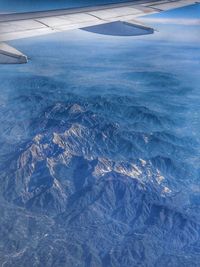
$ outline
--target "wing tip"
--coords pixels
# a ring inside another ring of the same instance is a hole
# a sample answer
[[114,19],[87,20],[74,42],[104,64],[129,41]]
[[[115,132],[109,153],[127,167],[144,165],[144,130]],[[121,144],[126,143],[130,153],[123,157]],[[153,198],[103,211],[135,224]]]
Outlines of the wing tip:
[[12,47],[4,43],[0,43],[0,64],[24,64],[28,62],[28,60],[27,56],[23,54],[19,51]]

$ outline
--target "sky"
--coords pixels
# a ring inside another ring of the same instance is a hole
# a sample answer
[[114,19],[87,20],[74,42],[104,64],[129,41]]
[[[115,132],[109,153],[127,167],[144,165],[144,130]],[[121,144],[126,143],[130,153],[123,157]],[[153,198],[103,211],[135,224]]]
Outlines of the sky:
[[101,4],[114,3],[124,2],[124,0],[76,0],[78,1],[70,0],[36,0],[38,1],[32,0],[8,0],[10,1],[5,0],[1,0],[0,3],[0,11],[1,13],[14,12],[22,12],[46,10],[77,7],[90,6]]

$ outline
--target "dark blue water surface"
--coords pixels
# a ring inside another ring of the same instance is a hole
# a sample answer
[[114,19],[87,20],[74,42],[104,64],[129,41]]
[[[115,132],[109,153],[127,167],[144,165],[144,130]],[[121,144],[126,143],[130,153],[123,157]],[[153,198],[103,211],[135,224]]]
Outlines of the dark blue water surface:
[[[200,121],[200,45],[200,28],[198,23],[191,25],[192,15],[183,25],[162,23],[154,25],[159,31],[152,35],[140,37],[118,37],[106,36],[85,32],[81,30],[10,42],[30,57],[29,63],[25,65],[0,65],[0,72],[0,185],[0,265],[19,267],[23,266],[92,267],[198,267],[200,260]],[[193,6],[193,14],[198,11],[197,6]],[[176,10],[178,16],[183,10]]]

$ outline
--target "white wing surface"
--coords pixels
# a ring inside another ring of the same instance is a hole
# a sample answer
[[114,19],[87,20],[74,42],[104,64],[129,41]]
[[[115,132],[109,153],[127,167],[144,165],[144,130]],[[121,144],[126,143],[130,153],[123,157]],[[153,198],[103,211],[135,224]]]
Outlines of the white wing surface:
[[[0,63],[6,63],[6,55],[8,58],[7,63],[23,63],[26,61],[26,56],[2,43],[7,41],[37,36],[70,30],[83,28],[83,29],[104,34],[127,35],[131,35],[148,34],[153,33],[153,29],[141,23],[137,21],[139,17],[167,10],[185,6],[197,3],[197,1],[191,0],[164,0],[156,1],[141,0],[124,3],[101,5],[96,7],[65,9],[61,10],[45,11],[24,13],[4,14],[0,15]],[[117,24],[113,27],[115,21]],[[118,24],[118,31],[116,27]],[[132,25],[133,29],[130,29]],[[13,62],[11,59],[13,56]]]

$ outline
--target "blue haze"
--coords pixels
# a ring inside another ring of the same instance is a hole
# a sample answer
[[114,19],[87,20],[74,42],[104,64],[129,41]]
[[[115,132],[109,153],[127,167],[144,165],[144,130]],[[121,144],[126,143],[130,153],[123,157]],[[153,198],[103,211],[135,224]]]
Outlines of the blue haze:
[[[200,171],[199,167],[200,145],[200,47],[199,24],[191,25],[190,22],[199,10],[199,6],[195,5],[189,8],[191,16],[187,18],[185,25],[160,23],[154,25],[158,31],[152,35],[136,37],[119,37],[98,35],[79,30],[47,36],[10,42],[16,47],[29,56],[29,63],[25,65],[0,65],[0,141],[1,145],[0,156],[0,265],[9,266],[108,267],[198,267],[200,260]],[[187,8],[175,10],[178,17],[187,12]],[[150,17],[156,19],[157,15]]]

